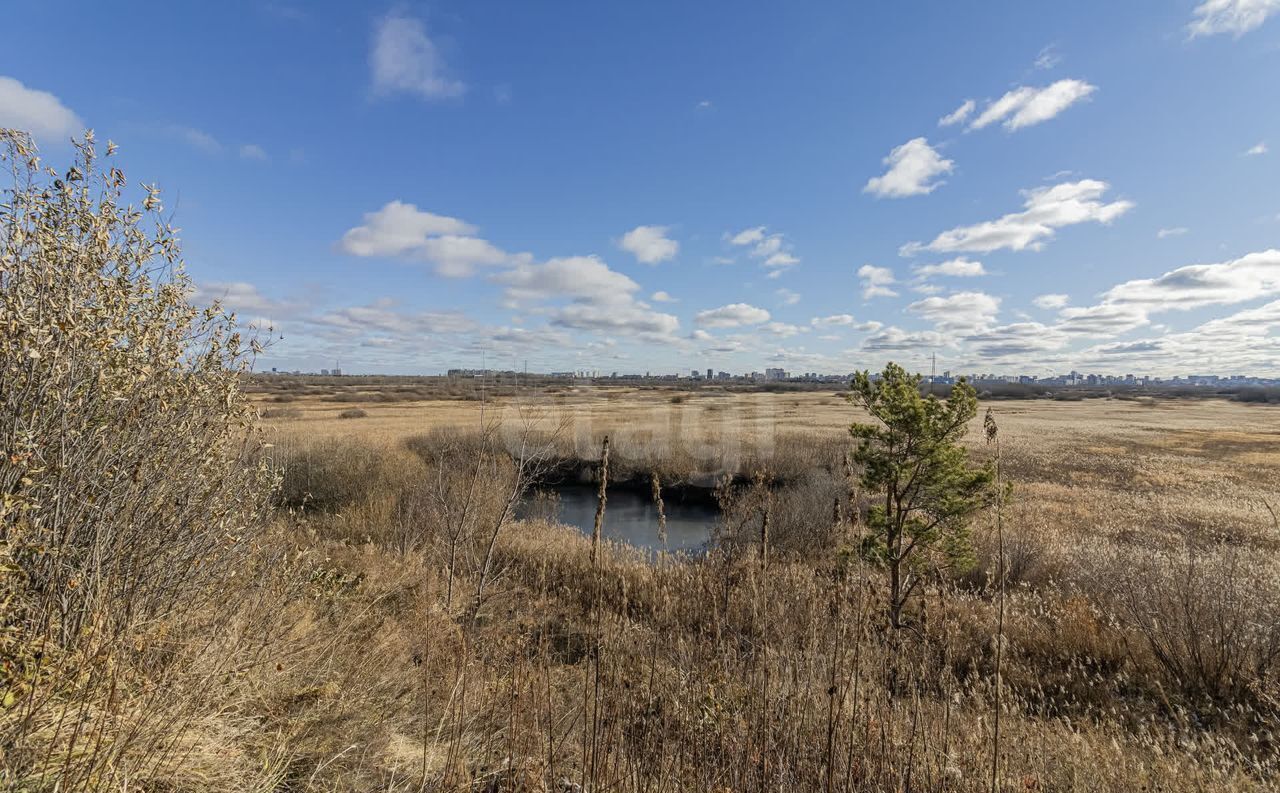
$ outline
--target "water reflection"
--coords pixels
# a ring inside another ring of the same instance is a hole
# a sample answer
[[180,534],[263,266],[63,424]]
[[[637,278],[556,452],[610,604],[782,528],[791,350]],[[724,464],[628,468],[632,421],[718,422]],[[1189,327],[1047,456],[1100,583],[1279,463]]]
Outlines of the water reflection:
[[[609,488],[607,496],[606,511],[602,535],[605,539],[624,542],[648,551],[661,551],[664,547],[658,537],[658,514],[649,494],[635,490]],[[667,538],[665,549],[671,551],[695,551],[706,547],[719,512],[712,504],[696,499],[682,500],[673,496],[664,496]],[[589,536],[593,531],[598,494],[594,487],[580,486],[566,486],[538,494],[523,506],[520,517],[553,518],[564,524],[574,526]]]

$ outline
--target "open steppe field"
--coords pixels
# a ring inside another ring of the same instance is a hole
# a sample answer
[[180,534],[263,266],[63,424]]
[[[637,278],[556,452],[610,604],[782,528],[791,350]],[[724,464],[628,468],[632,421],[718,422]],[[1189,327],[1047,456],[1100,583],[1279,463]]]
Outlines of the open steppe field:
[[[371,389],[256,401],[309,553],[322,553],[344,613],[383,613],[375,633],[356,628],[316,680],[340,674],[369,690],[367,702],[342,712],[373,731],[374,756],[345,768],[370,780],[398,773],[446,782],[503,779],[494,789],[651,789],[746,790],[1266,790],[1277,780],[1277,664],[1280,654],[1280,410],[1219,400],[995,401],[981,404],[963,442],[975,462],[999,460],[1009,499],[974,517],[972,559],[927,579],[906,631],[884,630],[883,569],[858,557],[868,502],[849,482],[850,423],[869,419],[835,390],[783,394],[580,387],[475,400],[390,399]],[[611,481],[646,489],[652,476],[668,491],[710,491],[723,509],[706,557],[648,559],[625,546],[607,545],[597,560],[586,535],[548,520],[523,520],[487,536],[512,472],[490,463],[482,435],[513,456],[534,436],[557,461],[592,477],[608,435]],[[438,653],[421,692],[400,695],[421,709],[428,733],[410,715],[387,723],[368,716],[403,680],[394,668],[366,668],[351,648],[370,643],[393,656]],[[479,474],[480,537],[462,537],[456,575],[449,522]],[[494,583],[478,613],[458,604],[486,566],[486,536],[493,538]],[[412,590],[416,611],[384,613],[383,599],[402,601]],[[998,427],[998,447],[986,439],[982,419],[988,407]],[[1007,603],[999,606],[1000,534],[1002,526]],[[484,617],[456,635],[450,614]],[[766,534],[770,563],[755,561]]]
[[[990,408],[999,424],[1007,478],[1015,489],[1010,508],[1028,523],[1021,531],[1050,531],[1054,542],[1075,542],[1098,536],[1139,543],[1158,542],[1192,533],[1232,539],[1280,551],[1280,531],[1268,506],[1280,509],[1280,408],[1221,400],[1088,399],[1079,401],[1033,400],[981,402],[980,414]],[[475,429],[496,421],[511,429],[530,421],[546,431],[556,431],[579,459],[596,459],[602,436],[610,434],[614,446],[651,459],[686,458],[697,473],[743,472],[743,465],[802,466],[818,445],[848,443],[848,425],[868,418],[836,390],[795,393],[710,393],[584,386],[559,392],[497,397],[484,402],[469,400],[383,401],[376,387],[345,392],[340,402],[305,395],[284,404],[258,398],[268,439],[286,449],[328,439],[347,439],[395,450],[408,438],[442,428]],[[973,421],[966,440],[975,455],[987,454],[980,421]],[[355,409],[367,415],[342,419],[341,413]]]
[[[138,463],[85,466],[110,472],[59,502],[119,549],[109,577],[52,567],[45,591],[84,605],[69,650],[43,650],[67,608],[41,605],[20,577],[4,578],[16,614],[49,613],[44,633],[4,633],[16,693],[0,717],[12,748],[4,759],[20,789],[486,792],[717,791],[1273,791],[1280,776],[1280,525],[1280,408],[1215,400],[993,401],[979,404],[961,439],[965,468],[1000,463],[997,485],[954,530],[957,545],[912,558],[899,614],[875,511],[885,496],[868,489],[849,424],[874,420],[835,391],[755,393],[591,387],[438,396],[373,384],[258,391],[220,430],[217,453],[176,443],[174,428],[207,426],[183,414],[141,424]],[[555,485],[596,485],[609,436],[608,482],[617,488],[598,518],[618,522],[623,493],[670,506],[694,498],[717,516],[701,553],[664,553],[665,515],[659,507],[645,549],[592,539],[590,521],[561,525]],[[182,472],[175,464],[220,477],[231,506],[181,512],[185,535],[155,529],[134,503],[159,511],[185,508],[199,489],[150,490]],[[226,374],[219,391],[197,392],[210,413],[236,402],[244,383]],[[109,585],[128,609],[101,609],[85,594]],[[133,487],[136,495],[99,507],[101,487]],[[157,407],[186,404],[162,392]]]

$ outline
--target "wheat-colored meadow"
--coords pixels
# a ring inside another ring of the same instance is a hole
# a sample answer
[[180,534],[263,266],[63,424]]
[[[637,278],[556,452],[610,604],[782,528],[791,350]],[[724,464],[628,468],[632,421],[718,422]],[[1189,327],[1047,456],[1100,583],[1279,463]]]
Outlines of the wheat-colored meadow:
[[[1008,474],[1016,489],[1012,509],[1038,539],[1062,547],[1100,538],[1140,544],[1162,542],[1192,531],[1208,536],[1232,537],[1268,550],[1280,550],[1280,533],[1267,506],[1280,503],[1280,414],[1264,406],[1220,400],[1144,400],[1093,399],[1080,401],[1018,400],[982,402],[999,418]],[[377,386],[346,390],[343,402],[326,401],[332,394],[297,398],[281,406],[260,395],[257,400],[270,440],[284,447],[304,446],[319,440],[348,439],[397,452],[406,438],[441,428],[477,428],[495,420],[517,425],[527,414],[546,427],[568,424],[563,433],[579,456],[593,458],[603,434],[661,457],[677,453],[695,456],[704,468],[725,465],[724,455],[740,458],[758,445],[774,451],[802,439],[843,443],[850,423],[867,418],[837,392],[691,394],[666,390],[584,386],[556,393],[501,397],[483,403],[476,400],[377,401]],[[970,426],[969,445],[978,455],[984,452],[980,426]],[[354,404],[368,414],[357,421],[338,417]],[[289,411],[273,418],[272,409]]]
[[[762,465],[794,486],[780,488],[778,523],[780,558],[764,571],[730,551],[701,560],[648,562],[617,546],[593,574],[588,541],[576,531],[543,524],[513,524],[500,540],[500,581],[476,636],[458,635],[417,695],[429,735],[375,719],[381,740],[357,769],[383,784],[396,769],[451,789],[675,789],[990,790],[995,566],[990,514],[979,519],[977,568],[939,582],[921,603],[920,626],[909,638],[884,635],[875,570],[833,567],[824,522],[830,490],[812,482],[812,470],[830,469],[858,412],[836,392],[719,394],[583,387],[485,400],[380,401],[376,391],[292,398],[264,426],[283,459],[314,447],[363,458],[361,480],[411,488],[421,469],[407,439],[489,425],[554,427],[560,454],[591,461],[607,434],[622,465],[706,482],[710,472],[745,474]],[[1274,782],[1278,580],[1276,506],[1280,464],[1272,409],[1222,401],[993,401],[1012,498],[1005,514],[1011,592],[1002,683],[1004,722],[995,787],[1009,790],[1265,789]],[[414,592],[419,616],[385,615],[373,645],[381,658],[428,653],[423,627],[446,617],[430,575],[408,554],[387,555],[378,527],[400,520],[404,502],[377,498],[301,522],[344,573],[358,577],[364,607]],[[349,674],[393,689],[396,673],[373,674],[353,661]],[[974,425],[967,442],[975,458],[992,454]],[[355,404],[366,416],[338,418]],[[282,405],[260,395],[262,410]]]

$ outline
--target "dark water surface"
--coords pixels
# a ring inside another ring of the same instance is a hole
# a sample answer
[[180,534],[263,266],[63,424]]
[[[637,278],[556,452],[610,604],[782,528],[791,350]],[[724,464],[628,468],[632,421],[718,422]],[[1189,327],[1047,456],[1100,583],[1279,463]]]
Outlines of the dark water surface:
[[[658,537],[658,512],[649,494],[632,489],[609,488],[607,492],[606,510],[602,534],[605,539],[624,542],[648,551],[661,551],[664,547]],[[707,545],[719,513],[713,504],[697,499],[682,500],[676,497],[664,496],[664,504],[667,520],[667,541],[665,549],[670,551],[696,551]],[[559,522],[576,527],[589,536],[593,532],[597,501],[597,490],[593,487],[575,485],[556,488],[552,492],[558,496],[558,510],[554,516]],[[528,516],[550,517],[546,503],[537,498],[522,511]]]

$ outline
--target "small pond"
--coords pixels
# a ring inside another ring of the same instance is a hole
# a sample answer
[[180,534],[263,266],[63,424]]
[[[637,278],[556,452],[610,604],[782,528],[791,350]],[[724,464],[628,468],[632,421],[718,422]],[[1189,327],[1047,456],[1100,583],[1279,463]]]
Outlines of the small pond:
[[[650,494],[637,489],[609,487],[602,535],[605,539],[624,542],[647,551],[662,551],[663,546],[658,537],[658,513]],[[667,522],[667,537],[666,550],[692,552],[700,550],[707,545],[720,512],[712,501],[696,498],[681,499],[678,495],[663,495]],[[589,486],[568,485],[544,491],[527,502],[521,510],[522,517],[547,517],[577,528],[589,536],[593,532],[597,502],[597,488]]]

